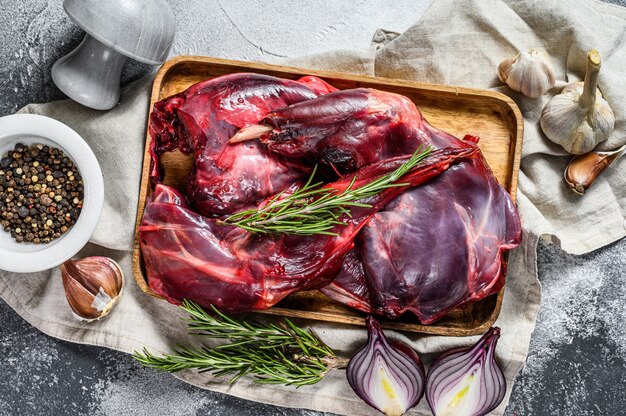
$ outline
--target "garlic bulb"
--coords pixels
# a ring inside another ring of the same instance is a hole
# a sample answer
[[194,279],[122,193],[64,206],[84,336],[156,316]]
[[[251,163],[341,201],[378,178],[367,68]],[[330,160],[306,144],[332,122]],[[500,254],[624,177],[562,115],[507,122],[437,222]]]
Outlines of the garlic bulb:
[[601,61],[600,53],[596,50],[590,50],[587,57],[586,73],[584,83],[580,82],[568,84],[563,90],[561,94],[557,95],[550,100],[544,108],[540,120],[542,130],[551,141],[562,146],[568,152],[574,154],[581,154],[589,152],[600,142],[606,140],[614,128],[615,118],[612,110],[597,88],[597,84]]
[[532,98],[536,98],[542,95],[554,86],[555,82],[555,76],[550,62],[548,58],[544,53],[531,49],[526,52],[520,52],[517,56],[503,60],[498,67],[498,76],[501,81],[506,83],[510,88]]
[[74,261],[70,259],[61,265],[61,273],[66,296],[69,305],[76,316],[80,319],[90,321],[101,318],[108,314],[120,297],[123,289],[124,277],[120,267],[116,262],[107,257],[93,256]]
[[610,165],[621,157],[626,151],[626,144],[621,147],[611,151],[594,151],[583,155],[579,155],[573,158],[569,163],[564,173],[564,177],[570,188],[575,192],[581,195],[590,188],[597,177]]

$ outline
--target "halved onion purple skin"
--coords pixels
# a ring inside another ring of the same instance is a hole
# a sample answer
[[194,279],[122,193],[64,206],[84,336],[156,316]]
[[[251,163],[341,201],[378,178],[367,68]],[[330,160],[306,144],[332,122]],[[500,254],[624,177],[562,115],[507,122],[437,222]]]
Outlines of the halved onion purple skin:
[[444,353],[434,361],[429,370],[426,383],[426,399],[435,416],[482,416],[487,414],[497,407],[503,400],[506,390],[506,383],[503,372],[495,357],[495,351],[500,334],[500,329],[492,326],[474,346],[470,347],[455,348]]
[[368,334],[368,342],[353,356],[348,365],[346,373],[349,384],[358,396],[374,408],[389,416],[399,416],[418,404],[424,393],[425,383],[425,373],[423,365],[418,355],[412,348],[405,344],[397,341],[389,342],[384,335],[379,323],[371,316],[366,319]]

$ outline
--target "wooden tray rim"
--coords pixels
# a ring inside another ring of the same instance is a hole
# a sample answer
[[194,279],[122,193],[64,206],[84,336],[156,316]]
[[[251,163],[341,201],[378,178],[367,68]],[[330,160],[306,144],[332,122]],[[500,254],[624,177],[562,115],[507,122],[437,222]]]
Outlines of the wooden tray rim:
[[[279,65],[191,55],[180,55],[165,62],[158,71],[153,81],[148,114],[149,115],[156,102],[166,97],[158,98],[163,79],[176,65],[192,63],[219,65],[242,68],[242,72],[246,69],[252,72],[256,70],[276,71],[298,75],[311,75],[323,78],[336,78],[348,81],[369,83],[383,86],[390,85],[425,90],[458,96],[469,96],[490,98],[509,108],[513,117],[512,124],[516,127],[513,136],[514,141],[510,183],[508,191],[514,203],[516,199],[523,137],[523,118],[520,110],[511,98],[499,92],[482,89],[372,76]],[[151,159],[149,153],[150,136],[148,126],[146,126],[146,141],[144,145],[144,151],[133,247],[132,264],[134,280],[143,292],[158,299],[165,299],[153,292],[148,285],[141,266],[141,254],[138,229],[141,223],[149,186],[148,179]],[[385,321],[381,323],[384,328],[427,334],[454,336],[466,336],[482,334],[496,322],[501,310],[505,286],[497,294],[496,304],[489,318],[483,324],[470,328],[444,328],[433,325],[410,324],[401,322]],[[335,322],[323,312],[306,312],[309,316],[303,317],[300,311],[276,307],[266,310],[254,311],[254,313],[309,319],[347,325],[366,325],[363,317],[350,317],[350,323]]]

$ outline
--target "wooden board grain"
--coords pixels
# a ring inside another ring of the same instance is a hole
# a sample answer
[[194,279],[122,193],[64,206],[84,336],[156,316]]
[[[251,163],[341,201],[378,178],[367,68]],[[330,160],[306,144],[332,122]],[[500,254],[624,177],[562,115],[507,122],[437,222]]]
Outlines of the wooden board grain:
[[[184,90],[196,83],[213,77],[240,72],[255,72],[284,78],[295,79],[303,75],[316,75],[340,89],[368,87],[405,95],[413,101],[432,125],[459,137],[470,134],[480,137],[479,145],[496,178],[515,200],[522,145],[523,120],[519,109],[509,97],[499,93],[485,90],[354,75],[332,72],[194,56],[180,56],[165,63],[156,76],[153,85],[150,108],[158,101]],[[382,321],[383,327],[415,332],[453,336],[463,336],[483,333],[498,317],[503,297],[503,290],[481,301],[453,311],[449,315],[429,326],[421,325],[415,316],[409,313],[397,320]],[[273,308],[261,312],[267,314],[364,326],[364,314],[346,307],[314,290],[290,295]],[[151,138],[147,135],[139,200],[133,259],[133,268],[135,280],[144,292],[157,297],[148,287],[142,262],[138,231],[147,198],[152,191],[149,181],[150,160],[149,145]],[[191,158],[178,152],[173,152],[161,156],[161,165],[165,172],[164,183],[183,190],[192,162]]]

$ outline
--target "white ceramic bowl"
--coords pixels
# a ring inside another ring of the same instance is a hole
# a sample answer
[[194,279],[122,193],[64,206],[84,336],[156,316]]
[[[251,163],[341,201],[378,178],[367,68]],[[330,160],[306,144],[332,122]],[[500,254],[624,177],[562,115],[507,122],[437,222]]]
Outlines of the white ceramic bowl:
[[22,143],[27,145],[39,143],[60,149],[73,160],[82,177],[84,190],[84,203],[77,222],[63,235],[47,244],[18,243],[0,227],[0,270],[25,273],[45,270],[55,267],[72,257],[86,244],[96,228],[102,210],[104,197],[104,187],[101,169],[92,150],[79,134],[61,122],[44,116],[29,114],[17,114],[0,118],[0,158],[13,149],[16,143]]

